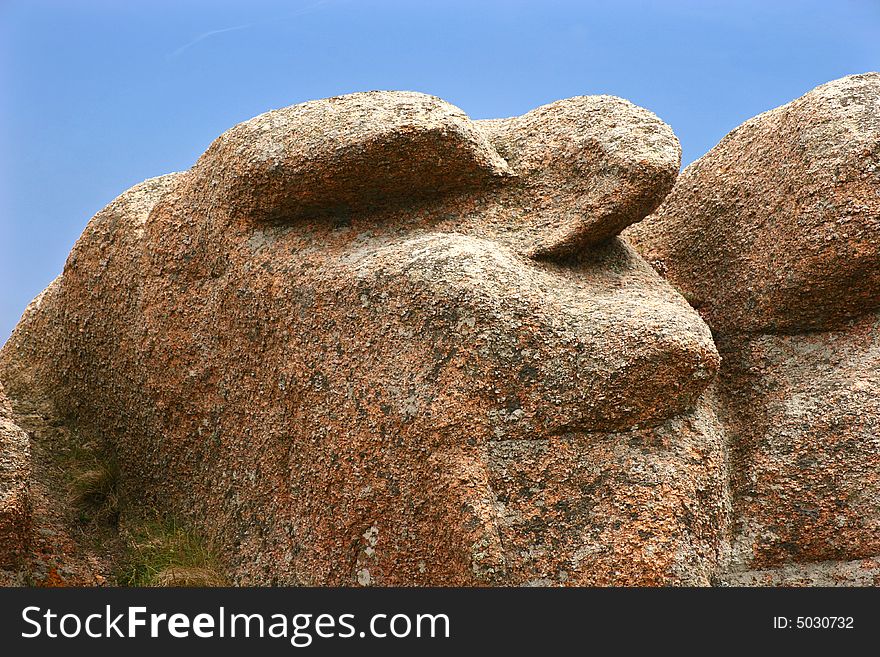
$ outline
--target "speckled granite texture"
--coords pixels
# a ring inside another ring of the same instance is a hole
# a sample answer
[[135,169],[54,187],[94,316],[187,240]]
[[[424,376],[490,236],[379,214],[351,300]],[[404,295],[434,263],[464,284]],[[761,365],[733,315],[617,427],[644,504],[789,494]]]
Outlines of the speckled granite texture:
[[511,119],[475,121],[441,99],[410,92],[368,92],[307,103],[263,114],[219,136],[191,170],[146,181],[121,195],[91,220],[57,280],[30,306],[0,356],[0,377],[11,395],[48,397],[60,413],[112,441],[120,458],[125,494],[183,517],[219,547],[231,580],[239,584],[382,585],[671,585],[816,583],[790,564],[816,563],[844,583],[865,583],[865,568],[844,565],[877,555],[877,276],[877,75],[845,78],[745,124],[677,178],[681,150],[670,128],[648,111],[609,96],[568,98]]

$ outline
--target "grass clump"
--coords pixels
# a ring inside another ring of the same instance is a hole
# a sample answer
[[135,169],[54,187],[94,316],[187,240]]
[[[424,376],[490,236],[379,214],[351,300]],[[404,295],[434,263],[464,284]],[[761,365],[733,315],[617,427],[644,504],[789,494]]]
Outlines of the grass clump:
[[123,586],[144,587],[214,587],[227,585],[215,553],[192,533],[171,517],[139,521],[129,532],[129,553],[124,566],[118,576],[118,583]]
[[148,587],[213,587],[226,585],[216,554],[198,536],[172,517],[162,515],[152,508],[146,508],[122,494],[121,470],[110,441],[90,440],[74,429],[70,439],[56,450],[57,466],[64,474],[70,507],[83,532],[102,545],[112,542],[116,551],[116,584],[123,586]]
[[67,466],[70,477],[68,488],[69,500],[80,521],[89,524],[97,524],[102,523],[114,526],[118,523],[120,512],[120,502],[119,489],[120,471],[117,460],[111,450],[90,444],[85,444],[70,451]]

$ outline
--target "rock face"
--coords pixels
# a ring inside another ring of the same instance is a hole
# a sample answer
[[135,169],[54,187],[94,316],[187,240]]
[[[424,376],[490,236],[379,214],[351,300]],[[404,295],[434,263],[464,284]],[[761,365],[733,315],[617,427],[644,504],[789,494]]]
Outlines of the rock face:
[[738,336],[718,340],[725,361],[720,383],[725,392],[723,415],[731,444],[732,490],[736,521],[732,555],[736,566],[764,569],[794,563],[856,560],[880,555],[880,330],[880,315],[870,314],[840,330],[799,335]]
[[878,583],[880,575],[875,559],[880,551],[880,312],[880,77],[874,72],[833,81],[782,107],[753,118],[724,138],[711,152],[685,170],[657,213],[626,232],[627,238],[694,304],[711,328],[722,358],[717,408],[728,435],[734,522],[729,582],[736,583]]
[[245,584],[707,584],[723,556],[728,511],[722,433],[706,393],[720,362],[708,329],[695,311],[615,234],[659,205],[675,179],[681,151],[670,129],[647,111],[610,96],[572,98],[511,119],[475,122],[442,100],[414,93],[372,92],[313,102],[265,114],[224,133],[188,172],[155,178],[130,189],[94,217],[72,252],[62,275],[27,312],[0,356],[0,376],[12,392],[38,388],[63,412],[116,444],[128,495],[186,517],[218,544],[234,581]]
[[[0,570],[12,570],[19,566],[29,548],[30,518],[29,497],[28,492],[30,468],[29,450],[27,434],[12,421],[12,410],[1,383],[0,385]],[[0,574],[0,582],[5,579]]]

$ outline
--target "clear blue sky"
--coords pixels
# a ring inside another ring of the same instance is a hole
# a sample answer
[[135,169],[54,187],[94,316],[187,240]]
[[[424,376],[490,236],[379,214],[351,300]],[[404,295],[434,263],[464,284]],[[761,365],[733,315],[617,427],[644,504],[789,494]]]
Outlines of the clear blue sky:
[[880,69],[880,0],[787,1],[783,0],[552,2],[309,0],[235,2],[183,0],[0,0],[0,344],[6,339],[27,303],[61,271],[67,253],[91,216],[122,191],[145,178],[188,168],[216,136],[236,123],[267,110],[311,99],[370,89],[409,89],[440,95],[476,118],[517,115],[546,102],[575,95],[605,93],[623,96],[652,110],[673,127],[683,146],[685,164],[697,158],[743,120],[799,96],[816,85],[847,74]]

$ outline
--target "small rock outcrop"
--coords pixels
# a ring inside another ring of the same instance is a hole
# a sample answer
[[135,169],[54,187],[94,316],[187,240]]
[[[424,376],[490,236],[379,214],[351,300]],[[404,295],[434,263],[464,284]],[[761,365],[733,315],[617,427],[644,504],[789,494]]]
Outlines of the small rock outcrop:
[[872,73],[835,80],[784,106],[755,117],[729,134],[710,152],[683,172],[672,192],[654,215],[626,232],[627,239],[690,300],[711,327],[722,358],[717,409],[729,439],[733,525],[730,582],[737,583],[880,583],[880,442],[880,85],[880,74]]
[[718,354],[702,319],[616,233],[655,208],[669,191],[679,167],[680,149],[671,129],[645,110],[615,97],[581,97],[560,101],[513,119],[471,122],[461,111],[434,97],[404,92],[372,92],[318,101],[264,114],[224,133],[188,172],[152,179],[126,192],[94,217],[71,253],[62,275],[28,311],[0,355],[0,376],[12,391],[39,388],[80,425],[113,441],[119,455],[126,492],[187,518],[219,545],[234,581],[252,584],[706,584],[720,561],[725,511],[722,432],[703,394],[718,369]]

